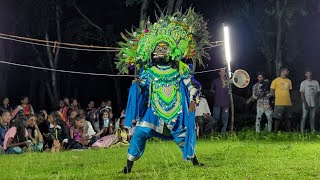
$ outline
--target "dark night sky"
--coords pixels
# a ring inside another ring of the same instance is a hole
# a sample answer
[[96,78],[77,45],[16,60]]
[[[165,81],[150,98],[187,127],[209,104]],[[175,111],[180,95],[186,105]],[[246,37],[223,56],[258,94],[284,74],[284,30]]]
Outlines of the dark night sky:
[[[231,30],[233,54],[234,58],[233,69],[243,68],[252,74],[252,78],[255,79],[254,72],[265,70],[265,60],[256,47],[252,31],[246,23],[240,23],[234,20],[235,19],[224,5],[223,0],[185,0],[184,8],[193,5],[197,11],[201,13],[209,22],[208,26],[209,30],[212,34],[212,41],[218,40],[222,40],[222,23],[224,22],[230,25]],[[116,38],[120,41],[120,32],[126,29],[131,29],[132,25],[137,26],[139,19],[140,6],[136,5],[130,7],[126,7],[123,1],[115,0],[98,0],[92,1],[82,0],[77,3],[84,13],[100,26],[113,25]],[[86,106],[87,102],[91,99],[98,101],[108,98],[115,101],[112,79],[105,77],[99,77],[76,75],[72,75],[72,81],[71,85],[73,92],[65,92],[64,88],[67,84],[63,81],[68,77],[65,74],[60,76],[62,82],[61,87],[61,96],[67,96],[79,98],[82,106]],[[320,30],[319,15],[315,14],[300,19],[296,26],[300,27],[297,36],[300,45],[298,50],[302,52],[296,64],[297,72],[301,73],[304,66],[312,66],[314,69],[319,67],[318,60],[320,56],[319,46],[320,38],[319,34]],[[7,86],[7,93],[0,95],[1,97],[8,96],[16,102],[23,95],[30,95],[33,102],[37,107],[41,106],[38,101],[38,94],[29,91],[36,91],[42,85],[38,82],[47,75],[46,73],[28,69],[13,67],[0,64],[1,70],[5,70],[9,77],[9,81],[1,86]],[[21,31],[18,26],[12,28],[8,28],[12,22],[21,23],[37,23],[36,17],[25,17],[26,20],[22,22],[15,19],[17,10],[11,0],[1,0],[2,4],[0,10],[0,32],[5,32],[11,34],[18,34],[22,36],[27,36],[30,32]],[[78,71],[104,73],[106,72],[97,68],[100,60],[99,53],[87,52],[79,52],[77,61],[73,70]],[[0,48],[4,47],[8,50],[14,52],[11,61],[27,64],[34,60],[34,56],[30,53],[31,49],[27,45],[21,44],[8,46],[8,41],[0,40]],[[213,60],[206,61],[206,69],[212,69],[222,67],[223,57],[223,49],[220,47],[209,50]],[[60,62],[62,62],[60,69],[69,70],[71,59],[70,52],[62,49]],[[81,17],[73,8],[65,6],[63,9],[63,21],[69,21],[76,17]],[[196,76],[203,85],[205,89],[209,88],[210,81],[218,75],[215,73],[209,73]],[[128,89],[130,85],[131,78],[120,78],[123,100],[122,107],[124,107]],[[151,2],[149,15],[154,15],[154,4]],[[294,76],[298,80],[303,79],[303,74]],[[62,41],[69,38],[62,35]],[[246,92],[243,90],[236,90],[242,94]],[[319,73],[316,73],[316,78],[319,79]],[[96,42],[91,42],[92,44],[101,45]],[[161,8],[166,5],[160,3]],[[201,67],[197,70],[204,70]]]

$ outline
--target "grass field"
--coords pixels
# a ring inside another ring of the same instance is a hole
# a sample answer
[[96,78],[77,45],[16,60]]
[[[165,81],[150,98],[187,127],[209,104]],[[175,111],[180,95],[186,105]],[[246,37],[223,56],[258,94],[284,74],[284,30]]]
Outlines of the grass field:
[[[318,135],[313,135],[307,136],[295,134],[276,135],[261,135],[257,136],[251,133],[241,136],[217,137],[197,141],[197,153],[200,161],[206,164],[204,167],[193,167],[190,162],[183,161],[181,153],[178,148],[173,142],[167,141],[149,141],[144,156],[134,164],[133,171],[130,175],[126,175],[119,173],[125,165],[127,148],[118,148],[67,152],[57,153],[30,153],[22,155],[4,155],[0,156],[0,179],[112,179],[320,179],[320,143]],[[284,137],[292,137],[284,140],[279,140]],[[245,139],[243,136],[247,137],[251,134],[250,138]]]

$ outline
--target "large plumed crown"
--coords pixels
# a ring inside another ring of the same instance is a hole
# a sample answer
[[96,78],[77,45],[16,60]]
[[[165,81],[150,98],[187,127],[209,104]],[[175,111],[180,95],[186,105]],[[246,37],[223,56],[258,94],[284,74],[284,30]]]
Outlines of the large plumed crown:
[[209,33],[207,30],[207,23],[204,21],[202,16],[194,12],[195,9],[189,8],[187,12],[183,13],[179,11],[172,15],[171,16],[162,14],[161,16],[157,18],[157,22],[153,24],[148,23],[146,28],[133,30],[130,32],[126,31],[128,35],[121,34],[124,41],[119,43],[121,49],[117,56],[118,62],[115,62],[120,73],[128,73],[129,66],[135,66],[135,68],[140,69],[142,65],[148,68],[152,53],[159,42],[165,42],[170,46],[171,52],[169,55],[171,60],[178,61],[185,58],[187,59],[191,59],[203,65],[202,58],[203,56],[209,58],[208,54],[203,48],[210,45],[209,37]]

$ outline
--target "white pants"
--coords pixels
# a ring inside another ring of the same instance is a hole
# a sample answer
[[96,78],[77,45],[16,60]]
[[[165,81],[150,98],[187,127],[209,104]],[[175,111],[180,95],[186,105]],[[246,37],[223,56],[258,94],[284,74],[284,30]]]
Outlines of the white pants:
[[272,130],[272,114],[273,112],[271,108],[269,108],[257,107],[256,124],[256,132],[260,132],[260,124],[263,113],[264,114],[266,115],[268,122],[268,132],[271,132]]
[[305,125],[307,116],[308,116],[308,113],[311,113],[309,114],[310,122],[310,130],[313,131],[315,130],[315,119],[316,109],[315,107],[311,107],[307,110],[304,105],[303,103],[303,112],[300,125],[300,131],[303,132],[304,132]]

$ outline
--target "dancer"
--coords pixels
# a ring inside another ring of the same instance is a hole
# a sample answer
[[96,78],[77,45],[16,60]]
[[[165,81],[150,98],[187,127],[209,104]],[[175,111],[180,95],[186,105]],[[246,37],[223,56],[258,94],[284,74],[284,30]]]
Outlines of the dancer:
[[195,13],[193,9],[189,9],[185,14],[178,12],[171,16],[167,16],[163,15],[153,24],[148,23],[146,29],[140,29],[128,34],[128,36],[122,35],[125,41],[120,43],[122,48],[117,56],[118,60],[117,67],[122,73],[128,73],[128,68],[140,70],[139,78],[133,82],[129,92],[129,96],[126,111],[126,117],[125,126],[130,127],[136,123],[136,129],[129,146],[127,164],[123,171],[125,173],[130,173],[132,168],[133,162],[141,157],[145,149],[146,142],[149,138],[156,137],[167,139],[173,139],[183,152],[183,158],[192,161],[193,165],[200,165],[195,154],[196,133],[195,126],[195,112],[196,105],[199,101],[199,97],[201,86],[193,77],[191,72],[191,68],[181,60],[191,59],[195,62],[203,63],[201,57],[209,55],[204,51],[204,47],[210,45],[209,38],[209,34],[206,28],[206,23],[201,16]]

